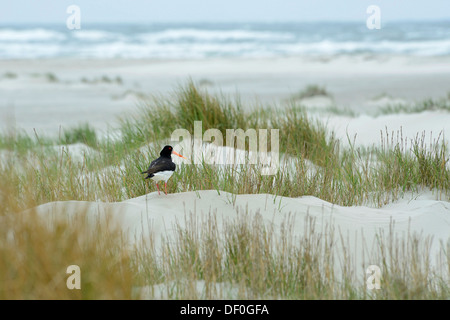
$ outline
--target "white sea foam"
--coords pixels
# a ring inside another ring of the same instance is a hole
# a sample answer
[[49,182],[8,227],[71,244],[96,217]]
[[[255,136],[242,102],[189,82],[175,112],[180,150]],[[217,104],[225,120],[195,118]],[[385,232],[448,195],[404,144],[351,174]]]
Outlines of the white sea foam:
[[0,42],[24,42],[47,41],[58,41],[63,40],[66,38],[64,34],[54,31],[41,28],[34,29],[16,30],[8,28],[9,29],[0,29]]
[[86,30],[82,29],[74,32],[73,33],[73,37],[80,40],[89,41],[96,41],[115,40],[125,38],[120,34],[109,32],[98,30]]
[[5,46],[0,46],[0,58],[4,58],[27,59],[39,58],[56,57],[60,55],[61,47],[56,44],[38,45],[27,43],[15,43]]
[[209,30],[187,29],[170,29],[161,32],[140,34],[138,38],[144,41],[154,42],[155,41],[169,41],[184,40],[188,39],[192,41],[227,41],[245,40],[249,41],[262,40],[270,41],[289,40],[295,40],[295,34],[284,32],[271,32],[239,30]]
[[70,30],[60,27],[39,27],[34,29],[16,27],[0,28],[0,58],[54,58],[62,56],[97,58],[167,58],[176,59],[218,57],[264,57],[306,55],[327,55],[365,53],[402,54],[423,56],[450,55],[450,29],[446,23],[431,25],[406,25],[386,26],[382,33],[370,32],[358,25],[334,24],[241,24],[216,25],[200,24],[194,26],[181,24],[151,25],[96,26],[92,28],[87,27],[80,30]]

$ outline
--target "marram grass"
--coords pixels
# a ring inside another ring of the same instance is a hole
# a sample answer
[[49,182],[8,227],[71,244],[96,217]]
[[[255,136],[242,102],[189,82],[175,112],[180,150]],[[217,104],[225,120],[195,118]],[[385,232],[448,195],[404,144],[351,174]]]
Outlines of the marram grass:
[[[100,229],[87,234],[84,219],[68,223],[61,221],[51,227],[30,214],[24,217],[23,210],[52,201],[81,200],[122,201],[154,191],[154,186],[146,182],[140,174],[168,140],[172,131],[178,128],[193,129],[193,121],[203,121],[203,129],[275,129],[280,129],[281,169],[273,176],[263,176],[256,165],[249,166],[181,165],[169,181],[168,189],[170,193],[213,189],[238,194],[270,193],[278,196],[295,197],[311,195],[336,204],[381,206],[399,198],[404,192],[416,192],[426,188],[433,190],[444,200],[449,200],[449,159],[448,142],[442,134],[427,142],[421,134],[407,142],[400,133],[383,133],[381,146],[364,149],[346,145],[339,141],[320,123],[312,120],[304,109],[290,103],[284,110],[260,106],[245,112],[239,100],[211,95],[190,82],[169,97],[156,97],[142,103],[136,116],[123,119],[119,135],[101,140],[88,126],[67,130],[65,135],[55,139],[37,136],[30,137],[23,133],[8,133],[0,136],[0,212],[2,235],[0,250],[0,297],[4,299],[131,299],[144,297],[159,298],[218,298],[347,299],[449,299],[449,245],[443,245],[440,255],[448,270],[432,270],[426,248],[427,239],[410,237],[399,247],[395,239],[380,237],[377,253],[383,264],[383,290],[378,293],[368,292],[361,281],[352,276],[355,266],[347,265],[344,273],[337,273],[335,248],[329,245],[333,234],[318,234],[311,225],[300,240],[287,230],[280,235],[247,214],[234,221],[226,222],[221,230],[213,215],[206,220],[188,216],[185,228],[179,227],[175,242],[166,240],[159,249],[151,245],[131,251],[124,245],[120,231]],[[81,293],[68,292],[64,282],[66,278],[65,268],[77,260],[88,273]],[[91,148],[76,160],[67,150],[72,142],[88,144]],[[84,246],[74,245],[74,239],[82,239]],[[346,261],[351,261],[351,253],[347,250]],[[408,272],[414,274],[409,281]]]
[[208,94],[191,83],[181,88],[170,98],[155,98],[140,106],[137,116],[123,119],[120,135],[99,140],[89,127],[80,127],[65,131],[65,142],[86,142],[91,148],[91,152],[84,153],[80,159],[74,159],[65,147],[55,150],[55,145],[62,142],[58,139],[52,142],[49,138],[41,137],[34,139],[24,134],[13,136],[2,136],[0,140],[1,152],[5,154],[0,173],[3,183],[14,181],[15,197],[10,201],[17,201],[18,207],[25,202],[21,200],[27,192],[38,203],[61,200],[92,200],[119,201],[145,194],[154,186],[145,183],[140,174],[158,154],[163,144],[169,143],[170,133],[177,128],[193,129],[193,121],[201,120],[203,129],[218,128],[225,135],[225,129],[280,129],[280,149],[282,161],[280,170],[273,176],[264,176],[260,174],[257,166],[241,166],[238,170],[231,166],[219,167],[205,164],[180,166],[169,184],[169,192],[176,192],[214,189],[237,193],[270,193],[282,196],[295,197],[309,194],[340,205],[356,205],[367,204],[380,206],[398,198],[402,193],[427,188],[438,192],[443,200],[449,199],[449,156],[447,139],[442,135],[429,142],[422,136],[407,142],[400,134],[386,133],[381,136],[382,146],[369,148],[344,147],[344,143],[338,140],[319,122],[311,119],[305,110],[293,104],[289,104],[282,110],[262,106],[243,112],[238,99],[234,102],[230,99]]

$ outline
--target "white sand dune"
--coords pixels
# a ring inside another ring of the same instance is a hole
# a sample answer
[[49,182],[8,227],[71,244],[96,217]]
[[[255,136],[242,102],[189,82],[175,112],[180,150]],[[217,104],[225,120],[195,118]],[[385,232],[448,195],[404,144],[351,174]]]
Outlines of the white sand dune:
[[[67,218],[85,211],[91,219],[104,219],[108,217],[117,222],[127,237],[130,249],[152,239],[158,250],[163,238],[167,241],[175,240],[175,226],[186,227],[187,218],[191,216],[203,221],[210,215],[215,216],[220,229],[223,223],[241,217],[247,213],[249,218],[258,218],[279,235],[281,225],[288,223],[292,228],[292,235],[298,239],[305,235],[305,229],[311,218],[315,219],[315,232],[326,232],[334,227],[337,245],[339,246],[339,236],[343,236],[348,250],[362,275],[370,264],[381,265],[382,261],[375,261],[372,255],[373,241],[376,235],[393,233],[400,240],[414,234],[433,238],[430,250],[431,263],[437,266],[436,258],[442,241],[446,243],[450,236],[450,203],[438,200],[431,192],[423,193],[421,197],[412,198],[407,196],[400,200],[378,209],[361,206],[345,207],[336,205],[311,196],[296,198],[278,197],[268,194],[246,195],[235,195],[221,191],[207,190],[203,191],[160,195],[155,192],[139,197],[116,203],[72,201],[47,203],[39,206],[35,209],[41,217]],[[362,255],[363,244],[367,251]]]
[[82,162],[86,157],[97,155],[98,155],[98,151],[82,143],[73,143],[75,144],[63,145],[59,145],[53,146],[53,149],[59,153],[57,154],[68,154],[72,161]]
[[437,139],[440,133],[447,136],[450,131],[450,113],[443,111],[426,111],[426,112],[407,114],[392,114],[375,117],[364,115],[354,118],[337,116],[326,118],[322,117],[321,120],[328,125],[328,129],[333,131],[338,139],[347,144],[348,139],[357,146],[363,146],[368,147],[374,145],[380,145],[382,134],[385,140],[388,132],[389,136],[389,142],[391,142],[391,137],[394,136],[393,143],[401,142],[401,138],[408,141],[417,137],[421,138],[424,133],[425,142],[428,143],[434,139]]

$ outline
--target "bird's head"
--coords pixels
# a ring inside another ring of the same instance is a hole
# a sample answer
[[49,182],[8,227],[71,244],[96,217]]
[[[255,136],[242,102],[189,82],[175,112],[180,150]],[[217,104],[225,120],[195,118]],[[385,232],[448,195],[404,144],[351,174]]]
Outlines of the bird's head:
[[172,146],[168,145],[166,145],[162,150],[160,153],[161,156],[166,157],[171,157],[171,154],[173,154],[185,159],[186,159],[185,157],[181,155],[174,151]]

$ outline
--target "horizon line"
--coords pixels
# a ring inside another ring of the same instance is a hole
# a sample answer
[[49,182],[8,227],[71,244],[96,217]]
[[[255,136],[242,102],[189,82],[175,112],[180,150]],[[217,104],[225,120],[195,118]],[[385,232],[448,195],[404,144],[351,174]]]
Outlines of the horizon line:
[[[313,24],[322,23],[360,23],[366,21],[364,17],[360,19],[333,19],[303,20],[290,20],[286,21],[278,20],[231,20],[211,21],[207,20],[191,21],[162,20],[154,21],[131,21],[126,20],[122,21],[103,21],[99,20],[95,21],[91,20],[83,21],[84,24],[101,24],[110,25],[115,24],[119,25],[130,24],[186,24],[261,24],[296,24],[309,23]],[[413,23],[428,22],[446,22],[450,23],[450,18],[412,18],[390,19],[385,18],[381,20],[389,23],[396,23],[401,22],[405,23],[409,22]],[[9,25],[25,25],[29,24],[52,25],[63,23],[65,23],[65,18],[60,21],[1,21],[0,26]]]

